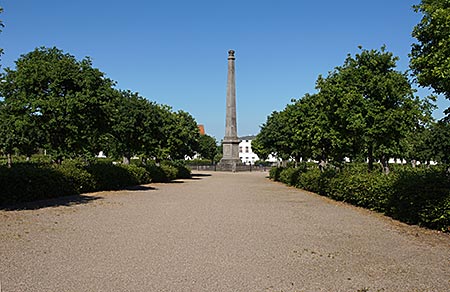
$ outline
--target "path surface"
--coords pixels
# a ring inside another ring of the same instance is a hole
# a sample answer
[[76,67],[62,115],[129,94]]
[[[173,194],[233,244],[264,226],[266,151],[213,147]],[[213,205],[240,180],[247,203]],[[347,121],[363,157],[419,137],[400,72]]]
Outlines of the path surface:
[[214,173],[181,183],[150,185],[156,189],[95,193],[74,202],[70,198],[57,204],[66,204],[18,211],[0,211],[0,279],[2,292],[19,291],[72,292],[89,291],[286,291],[450,291],[450,236],[402,224],[371,212],[339,203],[267,180],[264,173]]

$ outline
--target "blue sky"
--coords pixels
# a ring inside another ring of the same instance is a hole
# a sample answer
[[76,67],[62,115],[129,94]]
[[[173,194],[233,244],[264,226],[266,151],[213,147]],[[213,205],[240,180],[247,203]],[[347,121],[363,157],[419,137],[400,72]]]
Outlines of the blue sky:
[[[224,134],[227,61],[227,51],[233,48],[236,52],[236,73],[238,132],[240,136],[258,133],[261,125],[272,111],[281,110],[293,99],[315,91],[315,82],[319,74],[325,75],[336,66],[342,65],[348,53],[357,53],[359,44],[368,49],[378,49],[385,44],[388,50],[399,56],[398,69],[404,71],[408,69],[408,56],[412,42],[411,31],[422,17],[410,8],[419,1],[403,1],[381,0],[376,1],[332,0],[303,1],[299,0],[231,0],[227,1],[201,0],[130,0],[126,1],[86,0],[69,1],[53,0],[12,0],[0,2],[5,11],[0,17],[6,26],[0,36],[0,45],[5,51],[1,63],[3,67],[14,67],[14,60],[40,46],[57,47],[79,58],[90,56],[95,66],[116,82],[118,88],[132,90],[153,101],[172,106],[175,110],[182,109],[192,114],[199,124],[205,124],[206,132],[220,140]],[[439,109],[435,113],[436,118],[443,117],[442,110],[450,106],[450,102],[441,97],[438,102]],[[421,90],[417,93],[421,96],[429,94],[428,90]]]

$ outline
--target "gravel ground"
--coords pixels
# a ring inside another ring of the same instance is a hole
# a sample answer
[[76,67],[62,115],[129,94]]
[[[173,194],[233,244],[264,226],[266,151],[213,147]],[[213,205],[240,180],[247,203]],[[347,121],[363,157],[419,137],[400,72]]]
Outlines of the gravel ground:
[[24,210],[0,210],[0,292],[22,291],[221,291],[450,291],[450,235],[406,225],[369,211],[332,201],[317,195],[272,182],[265,178],[266,173],[254,172],[250,173],[213,173],[209,176],[198,176],[194,179],[167,184],[156,184],[127,191],[94,193],[79,198],[71,197],[30,205]]

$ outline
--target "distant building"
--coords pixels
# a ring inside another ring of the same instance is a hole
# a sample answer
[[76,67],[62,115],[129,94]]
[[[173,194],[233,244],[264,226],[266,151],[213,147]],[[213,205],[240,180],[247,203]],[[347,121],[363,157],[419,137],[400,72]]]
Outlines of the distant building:
[[258,157],[253,151],[251,145],[251,141],[255,139],[255,136],[246,136],[238,138],[240,139],[239,148],[239,157],[242,163],[247,164],[253,164],[260,159]]
[[[244,136],[239,138],[240,142],[239,145],[239,156],[242,163],[249,165],[254,165],[256,161],[260,160],[258,156],[253,152],[251,145],[252,141],[257,137],[253,135],[249,135],[251,136]],[[277,163],[277,159],[271,155],[269,155],[269,159],[265,160],[273,163]]]
[[198,124],[198,128],[201,135],[205,135],[205,130],[204,125],[200,124]]

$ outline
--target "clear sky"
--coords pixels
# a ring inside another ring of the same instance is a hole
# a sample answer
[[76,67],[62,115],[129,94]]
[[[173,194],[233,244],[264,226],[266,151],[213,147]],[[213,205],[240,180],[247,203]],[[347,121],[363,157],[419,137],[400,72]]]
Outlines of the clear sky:
[[[117,83],[117,87],[138,92],[147,99],[172,106],[176,110],[181,109],[192,114],[198,123],[205,125],[206,132],[220,140],[224,134],[227,67],[227,50],[236,50],[236,75],[238,132],[240,136],[258,133],[261,125],[272,111],[281,110],[293,99],[315,91],[315,82],[319,74],[325,75],[336,66],[342,65],[347,54],[358,52],[358,44],[367,49],[378,49],[385,44],[388,50],[399,56],[398,69],[404,71],[408,69],[408,56],[412,42],[411,31],[422,17],[410,8],[420,1],[390,0],[365,1],[357,0],[319,0],[313,1],[291,0],[232,0],[226,1],[204,0],[130,0],[126,1],[88,0],[67,1],[59,0],[2,0],[0,4],[5,10],[0,16],[6,26],[0,36],[0,47],[5,50],[1,63],[3,67],[14,67],[14,63],[21,55],[41,46],[56,47],[81,59],[90,56],[94,65]],[[443,117],[442,111],[450,105],[444,98],[439,98],[436,118]],[[426,96],[429,91],[419,90],[418,95]]]

